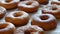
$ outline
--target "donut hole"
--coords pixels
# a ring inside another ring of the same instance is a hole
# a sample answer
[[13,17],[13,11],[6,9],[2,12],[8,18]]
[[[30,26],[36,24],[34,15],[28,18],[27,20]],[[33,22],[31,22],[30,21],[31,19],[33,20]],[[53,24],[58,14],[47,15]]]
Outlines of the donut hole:
[[26,3],[26,5],[31,5],[32,3],[33,2],[30,2]]
[[13,0],[6,0],[6,2],[11,2]]
[[40,16],[41,20],[47,20],[49,17],[45,15],[46,16]]
[[52,7],[52,10],[57,10],[57,7]]
[[30,34],[32,32],[27,30],[23,33],[28,34]]
[[0,29],[2,29],[8,26],[8,24],[0,24]]
[[22,16],[22,13],[18,12],[16,13],[14,13],[14,17],[17,17]]

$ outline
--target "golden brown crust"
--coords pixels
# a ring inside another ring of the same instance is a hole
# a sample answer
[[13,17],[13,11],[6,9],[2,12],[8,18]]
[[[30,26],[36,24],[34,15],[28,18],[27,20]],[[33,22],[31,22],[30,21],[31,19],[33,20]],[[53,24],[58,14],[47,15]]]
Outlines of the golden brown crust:
[[17,3],[9,4],[1,4],[0,2],[0,6],[2,6],[6,8],[7,9],[12,9],[17,7]]
[[[31,22],[32,25],[37,25],[41,27],[45,30],[49,30],[54,29],[56,28],[56,24],[55,20],[47,23],[42,22],[44,23],[40,22],[37,21],[33,20],[32,20],[32,24]],[[52,23],[51,24],[51,22],[52,22]]]
[[37,1],[41,4],[45,4],[44,5],[49,3],[49,0],[35,0]]
[[21,26],[26,25],[29,19],[29,16],[28,16],[22,20],[21,19],[17,19],[6,17],[5,18],[6,21],[9,22],[10,22],[17,26]]
[[30,8],[18,7],[18,9],[29,13],[36,12],[38,10],[39,6],[32,8]]

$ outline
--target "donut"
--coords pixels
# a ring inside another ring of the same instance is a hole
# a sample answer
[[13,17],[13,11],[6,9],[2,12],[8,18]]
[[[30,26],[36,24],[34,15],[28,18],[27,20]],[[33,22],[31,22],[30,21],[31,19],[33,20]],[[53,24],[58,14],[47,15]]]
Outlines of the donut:
[[60,5],[60,1],[52,1],[51,4],[53,4]]
[[[33,1],[37,1],[39,4],[45,5],[49,3],[49,0],[33,0]],[[32,0],[31,0],[32,1]]]
[[24,26],[17,28],[14,32],[14,34],[44,34],[44,33],[43,29],[37,26],[33,25],[29,26]]
[[27,24],[29,20],[29,14],[23,11],[16,11],[12,12],[7,15],[6,14],[5,20],[6,22],[10,22],[14,24],[16,26],[22,26]]
[[0,19],[4,17],[6,13],[6,9],[5,8],[0,6]]
[[23,1],[19,3],[18,4],[18,9],[29,13],[36,12],[37,11],[39,7],[39,3],[36,1]]
[[17,3],[21,0],[2,0],[4,1],[1,0],[0,2],[0,6],[2,6],[7,9],[12,9],[17,7]]
[[3,23],[0,22],[0,34],[13,34],[15,30],[15,26],[11,23],[7,22]]
[[56,5],[49,5],[51,6],[45,6],[42,10],[43,15],[44,14],[48,14],[46,13],[54,15],[57,19],[60,19],[60,7],[59,9],[60,6]]
[[44,28],[42,29],[46,31],[50,30],[55,29],[57,24],[56,18],[52,15],[50,14],[43,14],[39,15],[35,15],[32,19],[31,23],[32,25],[36,25],[42,28]]

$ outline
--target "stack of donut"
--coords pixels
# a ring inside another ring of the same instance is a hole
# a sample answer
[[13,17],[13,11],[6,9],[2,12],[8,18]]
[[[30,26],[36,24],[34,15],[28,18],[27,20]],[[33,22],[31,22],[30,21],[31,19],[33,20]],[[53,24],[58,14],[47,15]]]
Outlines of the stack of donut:
[[[0,22],[0,34],[44,34],[44,31],[52,30],[55,29],[57,25],[57,19],[60,19],[60,0],[58,2],[51,1],[50,5],[47,5],[49,3],[50,0],[0,0],[0,19],[4,19],[5,20],[5,22],[2,21],[2,22]],[[33,17],[28,14],[33,13],[33,12],[38,12],[38,10],[41,10],[42,14],[36,14],[36,15],[34,15]],[[15,11],[8,12],[9,10],[12,10],[12,9],[17,8],[17,10]],[[30,20],[30,18],[32,19],[30,23],[30,26],[27,26],[28,23],[29,23]],[[40,7],[41,9],[39,9]],[[32,17],[32,18],[31,17]],[[17,28],[18,27],[18,28]]]

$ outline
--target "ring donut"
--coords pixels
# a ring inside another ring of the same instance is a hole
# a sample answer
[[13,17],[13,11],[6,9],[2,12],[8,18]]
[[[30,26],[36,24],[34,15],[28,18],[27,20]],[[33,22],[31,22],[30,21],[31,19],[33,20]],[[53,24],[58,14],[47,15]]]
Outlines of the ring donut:
[[57,19],[60,19],[60,7],[59,9],[60,6],[56,5],[49,5],[51,6],[47,6],[42,9],[42,13],[47,14],[47,13],[50,14],[54,15]]
[[24,26],[20,27],[15,30],[14,34],[44,34],[44,33],[43,29],[37,26],[31,25],[33,26]]
[[4,17],[6,13],[6,9],[5,8],[0,6],[0,19]]
[[0,23],[0,34],[13,34],[14,30],[15,32],[15,26],[11,23],[8,22],[4,23]]
[[36,12],[37,11],[39,7],[39,3],[36,1],[23,1],[18,4],[18,9],[29,13],[34,12]]
[[0,2],[0,6],[2,6],[7,9],[17,8],[15,7],[17,7],[17,3],[21,0],[6,0],[2,1],[2,0]]
[[35,15],[32,19],[31,25],[32,23],[32,25],[36,25],[44,29],[45,31],[54,29],[56,27],[57,23],[55,22],[57,22],[55,17],[53,15],[49,14],[42,14],[40,15]]
[[27,24],[29,20],[29,14],[23,11],[16,11],[12,12],[7,15],[6,14],[5,21],[10,22],[17,26],[21,26]]

